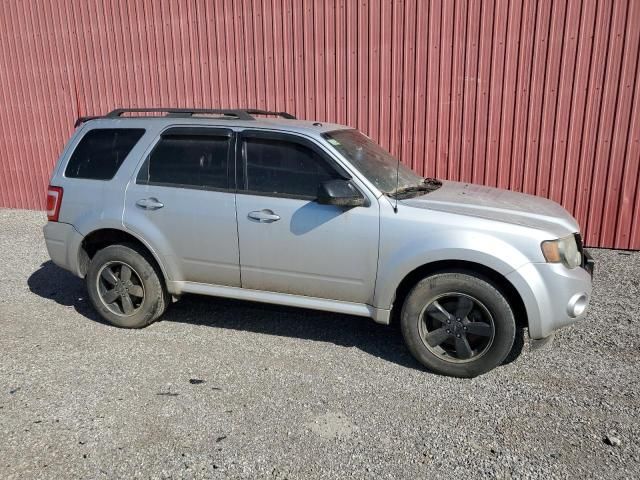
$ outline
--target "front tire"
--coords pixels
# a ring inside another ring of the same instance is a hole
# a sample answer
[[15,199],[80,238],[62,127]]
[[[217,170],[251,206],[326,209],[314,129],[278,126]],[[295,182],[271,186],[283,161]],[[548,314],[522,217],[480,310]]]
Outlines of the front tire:
[[106,320],[113,325],[124,328],[141,328],[147,326],[163,314],[169,302],[169,298],[154,261],[147,255],[132,245],[116,244],[107,247],[97,252],[91,261],[86,277],[89,298],[97,312]]
[[516,331],[516,323],[510,304],[502,293],[487,280],[470,274],[449,272],[436,274],[425,278],[414,287],[406,299],[402,309],[401,328],[406,345],[417,360],[433,372],[454,377],[473,377],[487,372],[503,362],[513,347]]

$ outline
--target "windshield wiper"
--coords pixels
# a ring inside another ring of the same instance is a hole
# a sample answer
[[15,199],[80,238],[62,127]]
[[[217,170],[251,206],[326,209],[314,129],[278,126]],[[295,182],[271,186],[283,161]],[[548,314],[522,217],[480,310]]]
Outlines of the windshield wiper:
[[388,195],[394,198],[411,196],[411,194],[418,192],[424,192],[429,193],[436,190],[442,186],[442,181],[432,178],[424,178],[421,183],[415,185],[411,185],[398,188],[393,191],[388,193]]

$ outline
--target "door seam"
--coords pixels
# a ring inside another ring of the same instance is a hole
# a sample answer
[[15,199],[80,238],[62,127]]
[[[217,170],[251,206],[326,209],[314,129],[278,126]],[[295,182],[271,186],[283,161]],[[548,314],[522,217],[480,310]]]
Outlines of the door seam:
[[238,144],[239,132],[234,131],[233,135],[234,139],[233,144],[233,163],[234,203],[236,223],[237,244],[238,256],[238,264],[240,288],[243,288],[241,260],[240,241],[239,225],[238,210],[237,200],[238,190],[237,180],[238,156]]

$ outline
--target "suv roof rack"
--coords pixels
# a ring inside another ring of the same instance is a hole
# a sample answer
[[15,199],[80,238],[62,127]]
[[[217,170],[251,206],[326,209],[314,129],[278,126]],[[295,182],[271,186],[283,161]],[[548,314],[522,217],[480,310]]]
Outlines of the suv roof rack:
[[[75,124],[76,127],[89,120],[105,118],[121,118],[123,114],[130,113],[163,113],[168,117],[192,117],[193,115],[208,114],[218,114],[225,118],[232,120],[255,120],[255,115],[270,115],[295,120],[296,117],[286,112],[280,112],[255,109],[214,109],[192,108],[125,108],[115,109],[103,116],[93,116],[79,117]],[[145,115],[138,115],[143,117]]]

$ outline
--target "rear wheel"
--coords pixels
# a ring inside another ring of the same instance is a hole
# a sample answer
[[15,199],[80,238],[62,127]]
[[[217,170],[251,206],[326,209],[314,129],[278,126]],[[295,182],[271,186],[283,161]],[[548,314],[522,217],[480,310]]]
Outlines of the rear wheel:
[[409,349],[416,359],[432,371],[445,375],[461,377],[474,377],[490,370],[502,363],[511,350],[515,339],[516,325],[512,310],[505,296],[494,286],[486,280],[467,273],[441,273],[426,278],[419,282],[409,294],[403,306],[401,324],[403,336]]
[[140,328],[148,325],[161,316],[169,302],[169,298],[155,263],[145,252],[141,252],[132,245],[118,245],[109,246],[97,252],[91,261],[86,278],[89,296],[94,307],[103,318],[114,325],[125,328]]

